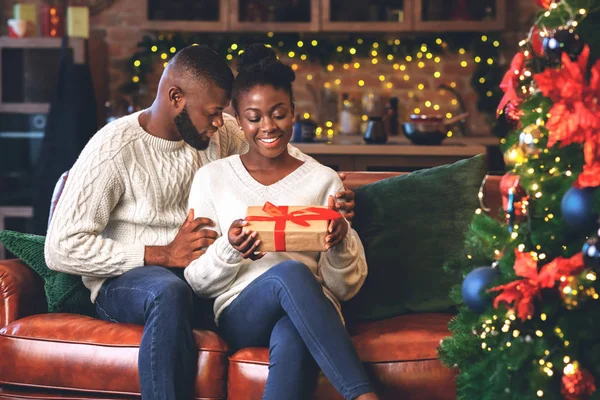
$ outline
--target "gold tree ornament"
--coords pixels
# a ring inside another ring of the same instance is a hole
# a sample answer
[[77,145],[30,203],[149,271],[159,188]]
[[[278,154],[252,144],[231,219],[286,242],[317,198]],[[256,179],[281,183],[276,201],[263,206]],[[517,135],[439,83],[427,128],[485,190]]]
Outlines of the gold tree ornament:
[[562,280],[559,286],[560,295],[563,302],[568,310],[572,310],[577,308],[583,300],[584,293],[580,286],[579,280],[574,276],[569,276]]
[[511,167],[515,166],[517,164],[523,164],[526,160],[526,155],[522,148],[517,144],[511,147],[504,153],[503,158],[506,166]]

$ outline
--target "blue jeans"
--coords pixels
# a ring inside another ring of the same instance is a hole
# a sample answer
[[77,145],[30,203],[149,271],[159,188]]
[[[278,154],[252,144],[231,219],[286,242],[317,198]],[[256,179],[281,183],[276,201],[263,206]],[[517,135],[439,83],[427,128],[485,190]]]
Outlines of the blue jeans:
[[144,325],[144,329],[138,355],[138,367],[142,398],[146,400],[191,400],[197,366],[197,349],[193,336],[192,330],[200,320],[204,322],[213,320],[212,302],[203,300],[196,296],[183,278],[183,269],[171,269],[155,266],[146,266],[133,269],[118,277],[107,279],[102,286],[96,300],[96,308],[100,318],[109,321]]
[[317,381],[318,365],[334,386],[346,399],[354,399],[360,395],[374,391],[368,379],[348,334],[335,308],[324,294],[321,286],[310,270],[302,263],[295,261],[285,261],[273,267],[250,283],[229,306],[224,309],[219,318],[219,327],[224,338],[236,349],[247,347],[269,347],[269,372],[263,399],[309,399]]

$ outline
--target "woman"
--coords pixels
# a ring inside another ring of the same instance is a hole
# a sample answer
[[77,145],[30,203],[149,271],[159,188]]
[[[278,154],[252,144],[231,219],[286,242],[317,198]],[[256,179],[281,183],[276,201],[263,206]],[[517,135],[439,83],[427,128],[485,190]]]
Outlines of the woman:
[[339,302],[352,298],[363,284],[367,271],[363,247],[356,233],[342,217],[329,223],[326,252],[296,252],[256,253],[260,240],[243,219],[248,205],[262,205],[267,201],[280,205],[326,205],[333,209],[333,195],[343,189],[342,182],[334,171],[315,162],[303,162],[288,154],[288,144],[292,135],[294,109],[291,85],[295,77],[293,70],[278,61],[273,51],[263,45],[252,45],[247,48],[240,61],[232,95],[232,103],[239,124],[250,146],[248,153],[213,162],[197,171],[191,190],[188,208],[215,221],[214,229],[221,235],[202,256],[185,269],[185,277],[199,296],[216,298],[214,307],[217,324],[225,339],[236,349],[254,346],[270,346],[269,373],[263,399],[305,399],[310,397],[317,381],[318,367],[322,369],[338,391],[347,399],[377,399],[342,322]]

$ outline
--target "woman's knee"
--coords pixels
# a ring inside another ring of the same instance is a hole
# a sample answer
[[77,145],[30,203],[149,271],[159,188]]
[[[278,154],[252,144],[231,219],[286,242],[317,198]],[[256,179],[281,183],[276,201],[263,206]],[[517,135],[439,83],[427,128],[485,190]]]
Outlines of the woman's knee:
[[275,325],[272,332],[270,342],[270,354],[272,363],[277,361],[288,362],[292,360],[301,364],[310,363],[313,359],[303,340],[289,317],[285,316],[279,321]]
[[312,282],[316,282],[314,275],[310,269],[304,264],[298,261],[294,260],[288,260],[278,264],[272,268],[272,273],[284,282],[287,283]]

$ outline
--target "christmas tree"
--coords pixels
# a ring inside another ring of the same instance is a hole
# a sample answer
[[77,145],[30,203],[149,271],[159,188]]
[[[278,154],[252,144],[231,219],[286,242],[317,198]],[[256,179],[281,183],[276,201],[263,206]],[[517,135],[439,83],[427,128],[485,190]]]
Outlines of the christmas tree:
[[520,48],[500,85],[505,94],[499,106],[498,116],[510,125],[511,129],[502,141],[507,170],[501,181],[503,205],[496,219],[494,210],[487,214],[484,192],[479,193],[483,205],[476,212],[467,238],[464,255],[447,263],[447,271],[461,271],[465,281],[450,294],[459,306],[459,312],[449,325],[453,335],[441,343],[439,351],[442,363],[458,370],[457,384],[458,398],[467,400],[538,399],[600,399],[600,284],[598,278],[600,271],[599,234],[600,192],[600,62],[597,55],[600,51],[600,0],[535,0],[542,7],[529,33],[519,44]]

